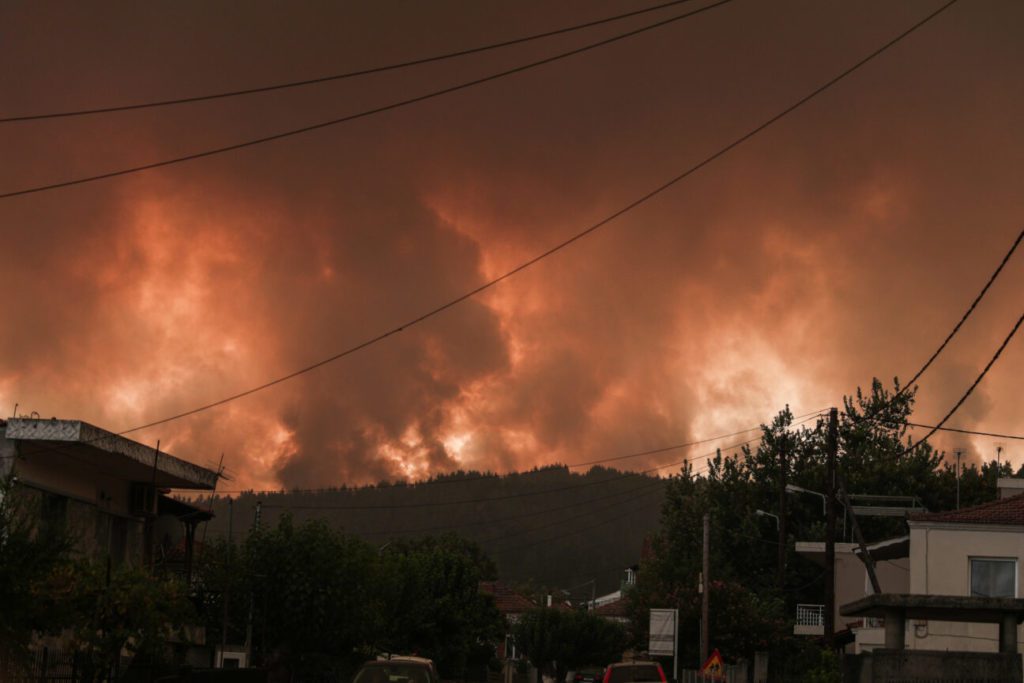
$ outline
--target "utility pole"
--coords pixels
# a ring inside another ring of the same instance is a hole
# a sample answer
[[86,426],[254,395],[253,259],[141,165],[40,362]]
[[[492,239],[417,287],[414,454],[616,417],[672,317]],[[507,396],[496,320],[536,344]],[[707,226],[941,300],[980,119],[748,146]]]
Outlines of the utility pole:
[[706,661],[709,655],[709,594],[710,590],[709,571],[710,537],[710,513],[705,513],[703,517],[703,538],[702,561],[702,604],[701,627],[701,664]]
[[[227,643],[227,635],[230,593],[229,584],[227,584],[222,595],[223,609],[222,617],[220,666],[223,667],[223,656],[224,648]],[[228,505],[229,509],[228,522],[228,549],[227,547],[229,568],[233,557],[233,542],[232,538],[233,526],[233,498],[228,497]]]
[[962,449],[958,449],[955,451],[956,459],[956,509],[960,510],[960,472],[961,468],[960,466],[962,453]]
[[826,441],[826,524],[824,592],[825,599],[824,612],[824,634],[827,647],[832,650],[835,645],[835,583],[834,579],[835,561],[836,504],[835,493],[836,460],[838,448],[838,410],[834,407],[830,409]]
[[781,592],[785,587],[786,553],[786,538],[787,496],[786,488],[787,482],[787,434],[783,433],[779,448],[779,464],[780,468],[779,485],[778,564],[778,586]]
[[857,519],[852,507],[848,494],[845,479],[841,473],[838,473],[839,487],[845,509],[845,514],[849,515],[854,536],[858,543],[861,555],[860,558],[864,564],[874,593],[879,594],[881,590],[875,569],[875,566],[873,558],[868,550]]
[[[250,586],[250,595],[246,633],[246,651],[247,655],[246,662],[247,666],[252,666],[253,652],[253,629],[254,607],[254,593]],[[254,521],[253,525],[256,532],[260,531],[261,521],[262,501],[257,501],[255,508]]]

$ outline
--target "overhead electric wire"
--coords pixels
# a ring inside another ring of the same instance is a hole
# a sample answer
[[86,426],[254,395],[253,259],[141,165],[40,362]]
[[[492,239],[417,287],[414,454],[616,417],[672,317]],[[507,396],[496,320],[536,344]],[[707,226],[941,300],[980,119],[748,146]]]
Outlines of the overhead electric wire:
[[[513,532],[500,534],[489,538],[477,539],[476,542],[482,544],[488,544],[505,541],[525,534],[532,533],[548,528],[568,523],[577,520],[593,516],[595,510],[590,510],[573,516],[554,519],[535,527],[524,528]],[[642,489],[651,489],[663,487],[667,483],[663,479],[656,482],[649,483],[628,492],[630,496],[622,500],[602,506],[600,510],[614,509],[641,500],[647,500],[647,497],[636,498],[635,493]],[[619,495],[625,495],[627,492],[620,492]]]
[[119,432],[123,435],[176,420],[214,408],[266,389],[307,373],[369,347],[439,314],[485,291],[582,239],[623,215],[644,204],[734,149],[810,101],[882,54],[954,5],[959,0],[950,0],[943,5],[849,67],[792,104],[684,171],[588,227],[500,275],[428,311],[397,326],[317,362],[259,385],[192,409]]
[[988,291],[1012,256],[1024,237],[1024,229],[1022,229],[996,269],[977,296],[972,302],[956,325],[931,356],[912,378],[907,382],[897,395],[902,394],[918,380],[943,351],[971,315]]
[[969,435],[999,438],[1011,440],[1024,440],[1024,435],[1003,434],[983,431],[971,430],[950,427],[938,426],[909,422],[905,422],[908,426],[916,428],[921,428],[958,433]]
[[1013,327],[979,375],[966,391],[943,418],[923,437],[900,453],[901,456],[909,453],[923,444],[940,429],[957,411],[981,382],[1017,332],[1024,320],[1023,312]]
[[379,106],[356,113],[232,144],[149,163],[79,178],[1,193],[1,199],[47,191],[141,172],[214,156],[287,138],[338,125],[432,99],[506,77],[573,56],[668,25],[729,3],[735,0],[719,0],[712,4],[577,48],[509,69],[416,96]]
[[[541,539],[536,539],[528,543],[506,548],[501,548],[491,552],[495,555],[499,556],[504,554],[515,553],[557,540],[580,534],[585,534],[599,528],[620,520],[622,516],[612,516],[594,524],[581,529],[573,530],[550,537]],[[650,503],[652,499],[640,499],[642,503]]]
[[[761,429],[761,425],[746,429],[697,440],[621,455],[581,462],[566,464],[551,462],[543,467],[563,467],[570,469],[657,454],[717,441]],[[394,487],[419,487],[438,484],[457,484],[471,481],[499,479],[500,475],[486,473],[477,475],[457,478],[435,479],[419,482],[403,482],[390,485]],[[246,489],[222,490],[221,493],[274,494],[326,493],[343,490],[337,487],[324,487],[311,489]],[[795,416],[792,420],[799,420],[795,424],[806,422],[805,418],[821,414],[821,409]],[[520,474],[529,474],[545,472],[544,468]]]
[[324,76],[220,92],[119,105],[113,105],[65,111],[0,117],[0,123],[25,122],[59,118],[77,117],[162,107],[222,99],[302,87],[408,68],[499,49],[578,31],[687,3],[694,0],[674,0],[599,19],[475,47],[384,65]]
[[911,428],[930,429],[947,432],[958,433],[967,435],[1006,439],[1011,440],[1024,440],[1024,435],[1008,434],[941,426],[906,421],[897,423],[892,422],[879,418],[868,418],[881,424],[891,427],[896,427],[904,425]]
[[[263,503],[263,509],[324,510],[364,510],[383,509],[384,510],[426,508],[490,502],[543,495],[604,484],[632,477],[642,477],[662,470],[713,457],[723,450],[730,450],[759,441],[761,436],[721,448],[711,452],[676,462],[659,465],[645,470],[625,472],[595,481],[588,481],[536,491],[526,491],[509,494],[445,501],[430,501],[393,505],[322,505],[275,503]],[[793,427],[819,417],[815,414],[799,423],[794,423]]]
[[891,406],[905,393],[913,388],[916,382],[942,353],[961,328],[970,317],[996,280],[1024,237],[1024,229],[1022,229],[1006,254],[991,275],[979,293],[972,302],[952,330],[919,370],[884,404],[876,407],[873,411],[866,411],[863,415],[851,418],[856,422],[867,420],[893,425],[877,417],[882,411]]
[[496,518],[480,519],[467,522],[461,522],[457,525],[450,524],[438,525],[408,529],[384,530],[352,530],[348,532],[357,536],[394,536],[404,534],[417,534],[429,532],[452,530],[456,528],[461,529],[467,527],[491,525],[543,515],[583,506],[590,506],[608,499],[656,488],[666,485],[666,480],[658,479],[624,491],[620,491],[595,497],[565,505],[535,510],[525,513]]

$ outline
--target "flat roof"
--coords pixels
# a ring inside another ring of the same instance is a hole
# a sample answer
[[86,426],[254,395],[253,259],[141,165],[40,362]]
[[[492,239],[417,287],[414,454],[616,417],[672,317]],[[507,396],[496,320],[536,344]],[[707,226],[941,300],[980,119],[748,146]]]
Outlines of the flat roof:
[[[867,544],[867,549],[872,558],[876,561],[881,561],[897,559],[901,559],[909,557],[910,545],[910,540],[909,536],[903,536],[880,541],[875,543]],[[859,546],[854,549],[854,553],[859,557],[861,553]]]
[[[909,536],[904,536],[867,544],[868,550],[874,560],[880,561],[905,558],[909,556]],[[824,564],[825,546],[825,541],[798,541],[794,544],[796,552],[820,564]],[[853,554],[859,558],[860,554],[859,543],[835,542],[835,554]]]
[[914,619],[959,622],[988,623],[999,623],[1005,615],[1014,615],[1019,623],[1024,619],[1024,599],[958,596],[905,594],[891,594],[884,593],[871,595],[841,606],[840,611],[841,616],[866,617],[885,617],[887,612],[894,610],[901,612],[905,618]]
[[[6,420],[4,435],[7,439],[22,442],[36,442],[47,445],[39,448],[38,453],[53,452],[77,459],[107,471],[114,467],[118,476],[129,481],[154,482],[157,487],[200,490],[213,490],[218,477],[217,472],[186,461],[162,451],[157,456],[155,448],[107,431],[80,420],[10,418]],[[22,450],[20,455],[30,457],[33,453],[32,448]]]

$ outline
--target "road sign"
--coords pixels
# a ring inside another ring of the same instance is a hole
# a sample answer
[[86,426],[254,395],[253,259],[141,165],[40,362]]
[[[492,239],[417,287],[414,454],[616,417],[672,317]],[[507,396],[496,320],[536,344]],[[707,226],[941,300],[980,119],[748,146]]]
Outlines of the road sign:
[[701,667],[700,672],[703,676],[712,680],[725,680],[725,669],[724,662],[719,652],[716,647]]
[[648,651],[650,655],[661,656],[675,656],[675,651],[678,609],[650,609],[650,635]]

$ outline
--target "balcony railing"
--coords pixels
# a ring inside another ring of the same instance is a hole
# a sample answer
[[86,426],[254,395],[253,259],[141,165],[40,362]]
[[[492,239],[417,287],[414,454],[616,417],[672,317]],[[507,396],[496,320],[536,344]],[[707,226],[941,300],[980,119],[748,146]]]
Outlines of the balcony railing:
[[796,611],[796,619],[794,629],[794,635],[823,635],[824,631],[824,614],[825,606],[818,604],[798,604]]
[[798,604],[796,614],[796,624],[803,626],[824,626],[824,605],[816,604]]

